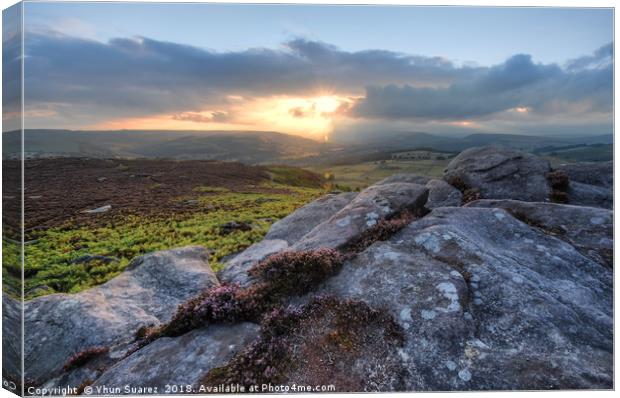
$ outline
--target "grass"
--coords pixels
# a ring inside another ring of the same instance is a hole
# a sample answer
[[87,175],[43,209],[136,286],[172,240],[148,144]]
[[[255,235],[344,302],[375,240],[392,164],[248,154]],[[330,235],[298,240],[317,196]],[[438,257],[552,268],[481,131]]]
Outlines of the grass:
[[3,238],[2,247],[2,270],[3,292],[15,297],[21,296],[21,245]]
[[534,151],[534,153],[540,156],[545,156],[559,159],[562,163],[571,162],[593,162],[613,160],[613,144],[593,144],[591,145],[577,145],[561,147],[552,147],[544,148]]
[[201,186],[194,188],[194,192],[201,193],[223,193],[230,192],[230,190],[226,188],[221,187],[205,186]]
[[319,166],[308,168],[312,171],[325,176],[329,175],[331,183],[341,186],[347,186],[353,189],[359,189],[364,188],[382,179],[394,174],[403,173],[412,173],[432,177],[441,177],[450,159],[445,160],[392,160],[365,162],[351,165],[329,166]]
[[271,178],[274,183],[298,187],[310,187],[319,188],[323,186],[325,182],[323,178],[320,176],[307,170],[285,166],[274,165],[266,167]]
[[[284,186],[275,182],[266,187],[277,193],[236,192],[210,187],[199,187],[191,197],[180,197],[178,201],[197,200],[197,208],[194,212],[150,217],[140,216],[130,216],[95,227],[77,227],[69,226],[53,228],[43,232],[37,242],[25,247],[26,276],[25,284],[26,298],[57,292],[74,293],[105,282],[122,272],[131,260],[136,256],[155,251],[190,245],[203,245],[210,251],[210,265],[215,271],[223,267],[222,258],[242,250],[263,238],[272,223],[289,214],[297,208],[324,194],[324,189]],[[244,222],[252,225],[251,231],[235,231],[226,235],[220,234],[220,226],[231,221]],[[83,255],[98,255],[117,258],[113,261],[105,262],[98,260],[87,262],[71,263]]]

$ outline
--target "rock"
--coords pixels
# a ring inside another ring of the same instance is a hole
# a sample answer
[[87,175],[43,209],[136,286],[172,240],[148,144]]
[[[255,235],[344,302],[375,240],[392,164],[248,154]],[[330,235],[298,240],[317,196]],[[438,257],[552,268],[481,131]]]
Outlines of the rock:
[[471,188],[478,190],[481,198],[496,199],[511,199],[527,201],[548,201],[551,191],[546,179],[546,175],[550,170],[549,163],[545,160],[530,154],[511,149],[492,146],[468,148],[454,158],[449,164],[444,175],[444,180],[461,190]]
[[613,387],[613,352],[612,271],[582,255],[569,243],[519,221],[504,210],[489,208],[447,207],[434,209],[430,214],[406,227],[387,241],[377,242],[345,264],[338,275],[326,281],[316,294],[363,300],[373,308],[384,308],[404,328],[406,340],[400,352],[406,370],[406,391],[557,389],[608,389]]
[[105,177],[99,177],[95,180],[98,182],[103,182],[107,181],[107,178]]
[[251,224],[244,222],[231,221],[224,224],[220,226],[220,235],[226,235],[236,231],[250,231],[252,228]]
[[245,287],[251,284],[251,280],[247,273],[251,267],[271,255],[283,251],[289,247],[287,241],[279,239],[266,239],[251,246],[230,260],[225,267],[218,275],[219,279],[223,283],[231,284],[235,283]]
[[571,182],[578,182],[584,184],[610,188],[613,187],[613,161],[608,161],[606,162],[580,162],[560,165],[555,169],[564,171],[568,176]]
[[531,226],[565,241],[573,246],[584,255],[599,263],[604,264],[609,267],[613,267],[613,212],[609,210],[591,207],[535,202],[526,202],[510,200],[479,200],[466,205],[470,207],[503,208],[516,218]]
[[298,209],[294,212],[286,217],[274,223],[271,227],[265,238],[270,240],[277,239],[285,240],[289,244],[293,244],[309,232],[319,224],[327,220],[353,200],[357,194],[353,192],[333,194],[326,195]]
[[404,173],[393,175],[382,180],[373,185],[383,185],[398,182],[414,183],[417,184],[424,185],[429,189],[428,200],[425,206],[429,209],[446,206],[460,206],[463,194],[457,189],[448,184],[444,181],[414,174]]
[[613,189],[610,187],[604,187],[571,181],[569,184],[568,193],[568,202],[575,205],[599,207],[609,209],[613,209]]
[[148,254],[134,259],[123,273],[103,285],[75,294],[54,294],[37,298],[25,303],[25,377],[38,385],[60,373],[64,364],[70,356],[91,347],[110,347],[109,358],[120,358],[134,338],[135,332],[142,326],[167,322],[174,313],[179,304],[208,288],[219,284],[208,263],[204,249],[200,247],[187,247]]
[[565,164],[555,168],[565,173],[569,177],[568,198],[568,203],[576,205],[599,207],[609,209],[613,209],[613,162],[584,162]]
[[3,293],[2,298],[2,376],[11,386],[16,385],[12,391],[17,392],[17,388],[21,383],[21,352],[22,342],[21,313],[22,309],[19,301]]
[[413,210],[421,209],[427,201],[428,195],[428,189],[421,185],[408,183],[388,183],[388,184],[372,186],[362,191],[347,205],[326,221],[320,224],[293,245],[293,250],[304,250],[315,249],[323,247],[327,248],[338,249],[343,247],[352,240],[371,228],[381,220],[408,209]]
[[89,263],[87,262],[97,261],[102,262],[107,264],[113,262],[117,262],[121,261],[118,258],[99,255],[83,255],[71,261],[72,264]]
[[428,200],[425,206],[429,209],[433,209],[438,207],[455,206],[460,206],[462,201],[462,194],[459,190],[442,180],[436,179],[432,179],[426,183],[426,186],[429,190]]
[[[197,387],[198,382],[210,369],[224,365],[236,353],[258,337],[259,329],[258,325],[247,323],[232,325],[213,325],[192,331],[181,336],[173,338],[166,337],[158,339],[119,362],[102,374],[92,385],[96,393],[98,387],[119,388],[123,389],[125,385],[134,386],[147,386],[159,389],[155,394],[164,394],[166,385],[179,387],[191,385]],[[172,391],[180,394],[184,391]]]
[[98,214],[107,212],[111,210],[112,208],[112,206],[110,205],[106,205],[104,206],[89,210],[84,210],[83,213],[90,214]]

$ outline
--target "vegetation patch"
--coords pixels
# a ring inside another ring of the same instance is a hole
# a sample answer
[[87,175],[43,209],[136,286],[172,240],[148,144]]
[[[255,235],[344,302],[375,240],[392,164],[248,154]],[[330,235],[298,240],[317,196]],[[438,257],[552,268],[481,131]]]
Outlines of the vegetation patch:
[[63,367],[63,371],[69,371],[73,369],[78,368],[82,366],[93,359],[109,352],[109,347],[104,347],[94,346],[83,350],[71,356],[66,362]]
[[[69,224],[42,231],[35,243],[25,246],[26,277],[25,286],[27,298],[57,292],[74,293],[105,282],[122,272],[134,257],[155,251],[190,245],[203,245],[210,251],[209,265],[216,271],[223,267],[219,260],[231,254],[236,253],[261,240],[267,232],[272,223],[284,217],[300,207],[324,194],[323,189],[290,187],[271,184],[260,192],[223,192],[203,194],[196,197],[196,202],[191,211],[148,215],[129,215],[117,218],[111,218],[97,226],[76,226]],[[16,291],[21,291],[19,284],[19,252],[14,250],[4,260],[3,274],[7,277],[6,281],[15,287]],[[232,223],[240,223],[244,228],[226,230],[227,234],[222,234],[222,227]],[[92,261],[75,261],[86,256],[91,257]],[[178,202],[185,202],[188,197],[179,197]],[[102,261],[101,258],[110,258],[114,261]]]
[[[300,308],[275,309],[262,319],[260,337],[245,350],[232,359],[227,365],[210,370],[201,380],[202,384],[214,385],[236,383],[246,386],[285,383],[289,380],[301,385],[334,385],[336,391],[366,391],[376,389],[394,389],[400,382],[403,370],[396,350],[404,344],[404,334],[399,325],[385,312],[372,309],[362,301],[350,300],[338,300],[332,296],[314,297],[307,305]],[[387,370],[384,377],[377,378],[375,372],[380,367]],[[367,385],[372,375],[373,386]]]
[[552,190],[550,194],[550,201],[556,203],[568,203],[569,198],[568,193],[570,181],[568,175],[564,171],[560,170],[557,170],[547,173],[547,180]]
[[409,173],[438,178],[442,177],[445,169],[451,159],[438,160],[430,159],[391,159],[392,153],[386,153],[383,159],[371,161],[366,161],[363,159],[353,159],[342,164],[336,165],[330,165],[323,162],[319,165],[308,166],[308,169],[322,175],[326,176],[328,180],[334,187],[348,188],[354,190],[360,190],[396,173]]
[[349,254],[359,253],[375,242],[388,240],[392,236],[399,231],[415,220],[420,218],[429,213],[429,211],[423,208],[414,211],[406,210],[396,215],[389,219],[384,219],[380,221],[372,227],[364,232],[346,245],[343,251]]
[[271,176],[273,182],[280,184],[298,187],[305,187],[322,188],[326,182],[325,178],[320,175],[304,169],[291,167],[284,165],[274,165],[272,166],[267,166],[266,169]]
[[342,256],[336,251],[329,249],[320,249],[300,252],[286,252],[273,255],[251,268],[248,273],[256,279],[256,283],[247,288],[241,288],[237,285],[223,285],[210,289],[180,305],[170,322],[162,326],[138,330],[136,336],[140,346],[147,344],[157,338],[164,336],[177,336],[208,324],[219,323],[230,323],[244,321],[259,321],[263,314],[282,304],[287,297],[306,294],[326,279],[336,273],[342,264]]

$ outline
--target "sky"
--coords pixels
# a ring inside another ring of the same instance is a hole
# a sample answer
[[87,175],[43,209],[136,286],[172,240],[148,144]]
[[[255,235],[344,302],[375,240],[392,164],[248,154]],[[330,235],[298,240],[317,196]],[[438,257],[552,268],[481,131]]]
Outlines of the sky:
[[[25,128],[118,129],[266,130],[297,134],[321,140],[362,131],[423,131],[440,134],[461,135],[478,132],[540,134],[610,134],[612,127],[613,85],[613,14],[611,9],[362,6],[105,3],[26,3],[24,11],[25,35]],[[7,53],[16,48],[6,44],[4,59],[20,59]]]

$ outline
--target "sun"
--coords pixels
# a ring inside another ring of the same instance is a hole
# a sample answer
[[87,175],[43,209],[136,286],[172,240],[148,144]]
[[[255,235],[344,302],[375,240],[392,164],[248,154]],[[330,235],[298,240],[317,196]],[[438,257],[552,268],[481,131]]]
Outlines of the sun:
[[333,96],[321,96],[309,100],[314,103],[315,108],[317,112],[324,113],[330,113],[336,111],[341,104],[341,100],[337,97]]

